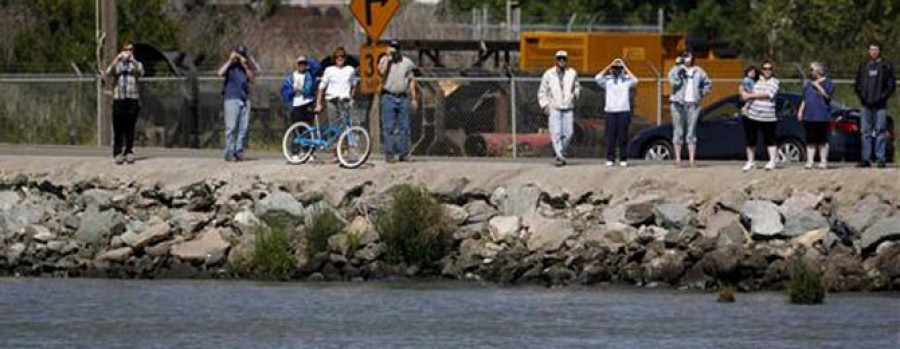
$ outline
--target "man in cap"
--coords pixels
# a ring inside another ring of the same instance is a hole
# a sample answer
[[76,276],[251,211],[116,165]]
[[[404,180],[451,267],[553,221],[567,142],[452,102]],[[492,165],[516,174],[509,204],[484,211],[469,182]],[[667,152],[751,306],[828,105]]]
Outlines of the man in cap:
[[306,122],[310,124],[314,124],[314,112],[313,108],[316,95],[316,77],[312,75],[308,65],[308,58],[304,55],[300,55],[296,60],[297,67],[293,74],[293,87],[294,95],[291,106],[291,124],[299,122]]
[[573,123],[575,103],[579,96],[581,88],[577,78],[577,71],[567,65],[568,56],[566,51],[557,51],[556,56],[556,64],[543,74],[538,94],[539,105],[544,114],[549,116],[548,123],[557,167],[566,165],[565,152],[572,138],[574,132]]
[[240,45],[232,51],[228,59],[219,69],[217,75],[225,78],[222,92],[224,101],[225,143],[224,157],[226,161],[241,161],[245,158],[243,152],[249,123],[250,101],[250,91],[249,87],[255,76],[254,64],[250,61],[248,48],[244,45]]
[[392,163],[396,157],[399,161],[409,161],[408,151],[410,134],[410,107],[417,109],[417,92],[414,72],[417,66],[408,58],[400,54],[400,42],[393,39],[390,43],[389,54],[380,58],[378,65],[378,71],[382,78],[381,105],[381,116],[383,131],[383,144],[385,152],[385,162]]

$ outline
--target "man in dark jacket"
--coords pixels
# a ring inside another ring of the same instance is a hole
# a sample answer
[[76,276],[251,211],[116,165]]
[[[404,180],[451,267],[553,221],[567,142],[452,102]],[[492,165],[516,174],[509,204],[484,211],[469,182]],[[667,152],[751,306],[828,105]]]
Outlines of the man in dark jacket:
[[892,65],[881,57],[881,45],[876,43],[870,43],[868,50],[868,59],[860,65],[855,82],[855,90],[863,107],[861,116],[862,154],[861,167],[871,167],[873,140],[875,149],[875,160],[878,167],[884,167],[886,162],[887,121],[886,112],[887,102],[895,90],[895,77]]

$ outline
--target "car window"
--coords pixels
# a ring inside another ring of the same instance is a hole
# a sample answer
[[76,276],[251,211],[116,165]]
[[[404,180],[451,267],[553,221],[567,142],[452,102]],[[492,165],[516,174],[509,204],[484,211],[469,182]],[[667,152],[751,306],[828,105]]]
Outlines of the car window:
[[736,102],[728,101],[721,104],[712,107],[705,112],[702,118],[703,121],[708,121],[721,120],[738,116],[740,115],[740,106]]

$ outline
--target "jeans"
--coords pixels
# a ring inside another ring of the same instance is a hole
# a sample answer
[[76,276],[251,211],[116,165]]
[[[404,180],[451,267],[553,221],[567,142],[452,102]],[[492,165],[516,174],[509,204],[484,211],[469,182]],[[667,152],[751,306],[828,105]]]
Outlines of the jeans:
[[620,112],[616,113],[606,113],[605,130],[607,161],[615,161],[616,148],[619,147],[619,161],[624,163],[627,159],[628,151],[628,140],[627,136],[632,117],[630,112]]
[[409,106],[408,97],[383,94],[381,98],[381,114],[383,130],[383,145],[386,156],[406,156],[408,151],[410,132]]
[[565,152],[569,145],[573,136],[574,132],[573,120],[574,116],[574,110],[563,110],[551,109],[548,124],[553,148],[555,155],[558,159],[565,159]]
[[[682,146],[685,142],[690,145],[696,145],[697,140],[696,133],[696,126],[699,115],[699,104],[695,103],[671,103],[671,112],[674,129],[673,132],[673,144]],[[687,129],[687,133],[685,138],[685,129]]]
[[882,108],[875,108],[863,107],[861,115],[862,153],[862,162],[870,162],[872,159],[873,142],[874,140],[875,161],[882,163],[886,163],[887,124],[886,109]]
[[132,154],[135,134],[135,129],[136,123],[140,109],[139,101],[135,99],[122,99],[113,101],[113,130],[114,134],[113,151],[113,156]]
[[224,104],[225,132],[225,144],[224,157],[229,158],[244,151],[244,145],[248,128],[249,120],[249,114],[251,106],[249,100],[231,99],[225,99]]

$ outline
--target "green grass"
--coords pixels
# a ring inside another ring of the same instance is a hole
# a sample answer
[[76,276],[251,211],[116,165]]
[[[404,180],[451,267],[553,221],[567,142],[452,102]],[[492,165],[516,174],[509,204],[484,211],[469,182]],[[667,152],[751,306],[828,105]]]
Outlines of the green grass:
[[292,244],[292,225],[286,220],[278,218],[273,218],[265,220],[267,227],[262,229],[258,232],[257,239],[251,262],[249,264],[250,269],[258,276],[265,279],[282,280],[290,279],[295,262],[294,250]]
[[804,261],[800,257],[795,257],[790,263],[790,275],[791,279],[788,288],[789,299],[791,303],[808,305],[823,303],[825,296],[825,287],[822,278],[822,273],[814,266]]
[[344,228],[344,223],[331,210],[325,209],[321,209],[316,212],[310,217],[309,224],[305,230],[307,242],[306,247],[306,251],[308,258],[324,252],[328,252],[328,239],[332,236],[339,233]]
[[376,225],[386,246],[386,258],[389,263],[425,268],[433,266],[445,255],[449,246],[448,231],[448,225],[439,206],[432,197],[424,188],[407,185],[401,185],[394,189],[390,206],[377,217]]

